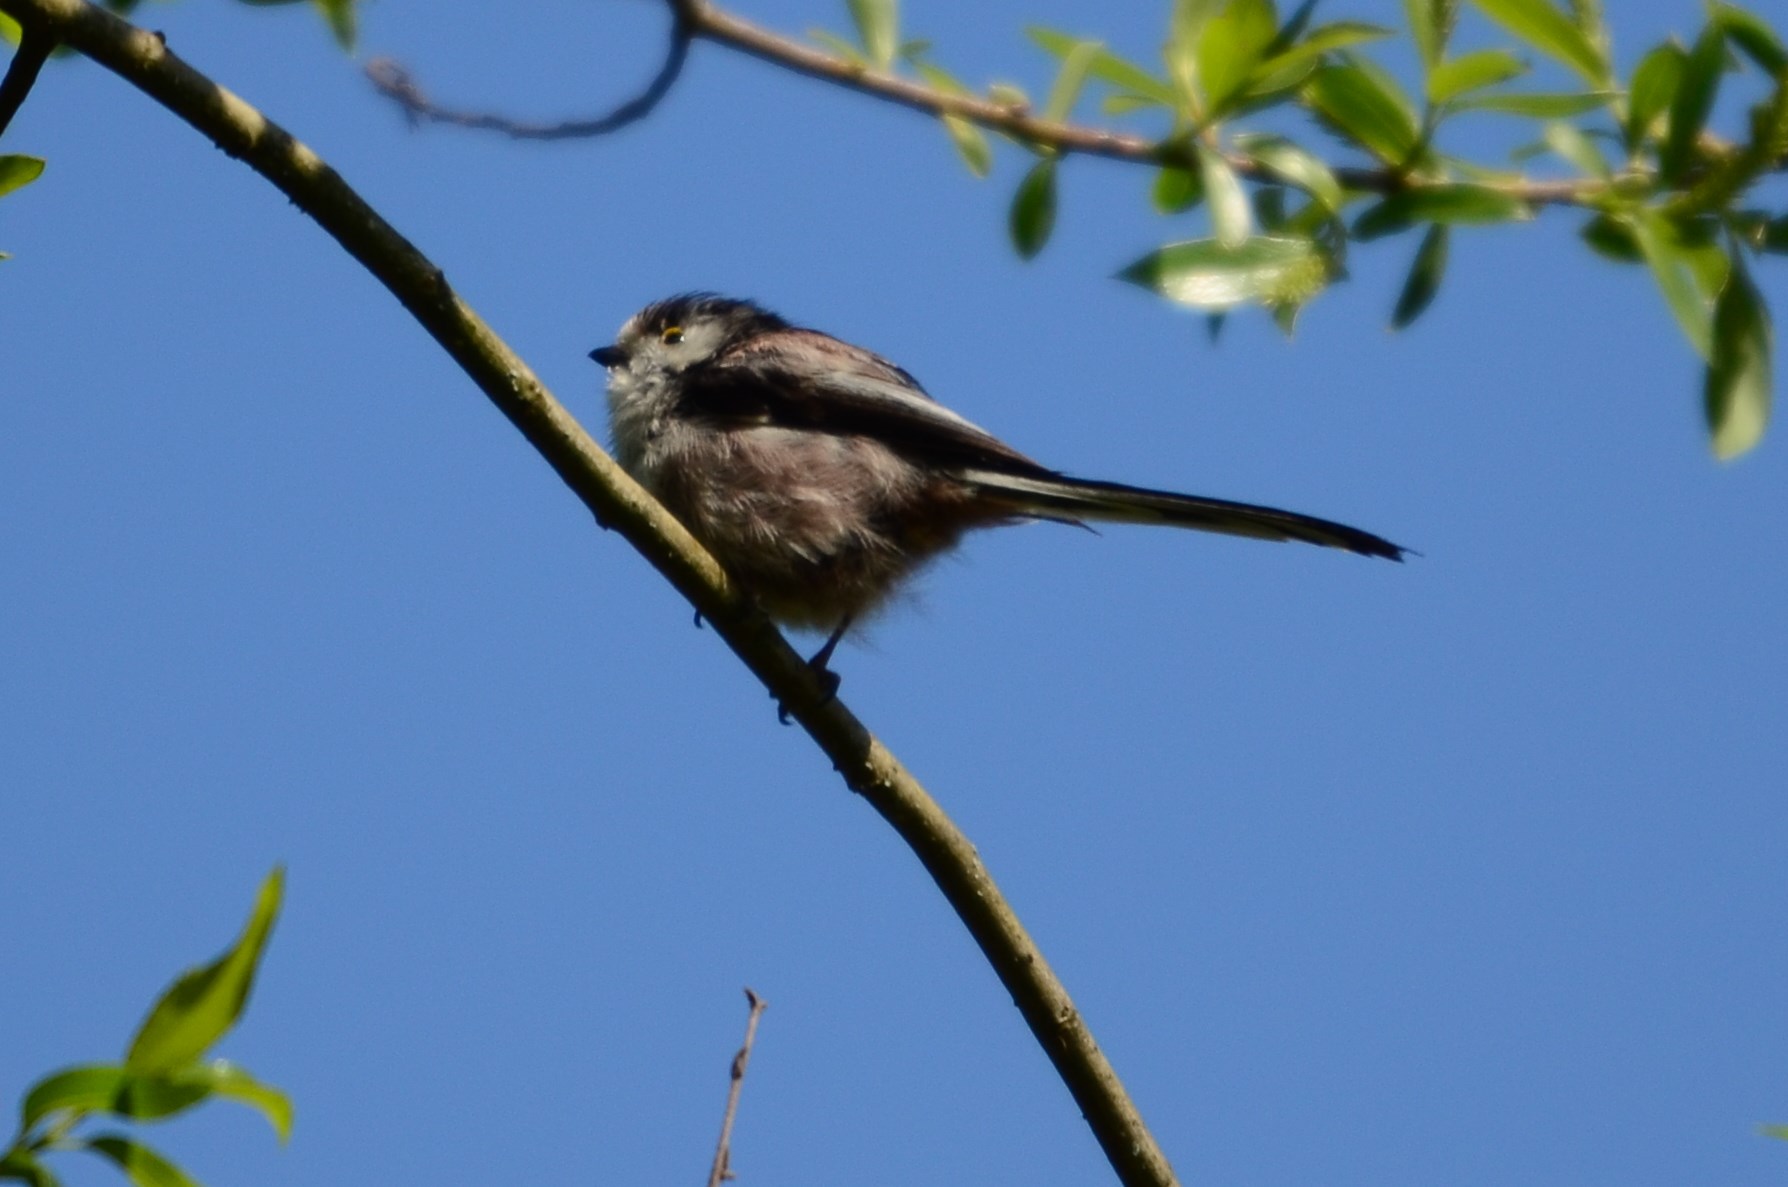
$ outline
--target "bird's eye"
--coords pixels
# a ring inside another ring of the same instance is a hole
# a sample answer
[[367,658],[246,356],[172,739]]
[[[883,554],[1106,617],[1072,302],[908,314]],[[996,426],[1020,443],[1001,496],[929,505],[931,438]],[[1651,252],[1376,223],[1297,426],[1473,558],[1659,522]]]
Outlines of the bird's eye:
[[668,345],[675,345],[682,341],[684,334],[683,328],[679,326],[669,326],[661,331],[661,341]]

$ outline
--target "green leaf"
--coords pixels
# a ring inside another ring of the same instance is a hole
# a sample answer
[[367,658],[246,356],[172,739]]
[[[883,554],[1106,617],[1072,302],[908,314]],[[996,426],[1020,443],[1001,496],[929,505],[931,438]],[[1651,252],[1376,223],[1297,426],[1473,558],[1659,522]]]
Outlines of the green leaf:
[[1362,22],[1342,21],[1319,26],[1304,39],[1281,51],[1267,55],[1255,69],[1248,93],[1253,96],[1297,85],[1309,75],[1327,54],[1335,53],[1348,47],[1392,36],[1392,30]]
[[1760,440],[1769,420],[1772,397],[1772,330],[1770,316],[1736,249],[1731,257],[1729,279],[1716,304],[1713,320],[1712,353],[1705,376],[1704,402],[1714,453],[1724,461],[1748,452]]
[[0,1181],[11,1179],[24,1182],[31,1187],[60,1187],[60,1180],[28,1150],[15,1147],[0,1158]]
[[1044,109],[1044,119],[1059,122],[1067,118],[1078,99],[1087,79],[1091,65],[1102,48],[1098,42],[1082,42],[1064,58]]
[[1408,164],[1421,145],[1421,131],[1413,105],[1380,70],[1370,69],[1355,58],[1338,64],[1325,66],[1316,71],[1304,88],[1304,99],[1326,125],[1392,166]]
[[1426,71],[1431,73],[1439,63],[1444,50],[1444,41],[1439,14],[1434,0],[1404,0],[1404,7],[1412,38],[1417,47],[1418,53]]
[[1359,240],[1368,241],[1400,232],[1419,222],[1455,225],[1487,225],[1532,219],[1532,207],[1506,192],[1489,187],[1460,183],[1449,183],[1399,191],[1364,212],[1355,222],[1352,233]]
[[1572,93],[1505,93],[1463,98],[1449,103],[1449,108],[1456,111],[1480,111],[1543,119],[1562,119],[1584,114],[1603,108],[1619,97],[1617,91]]
[[1057,206],[1055,178],[1056,158],[1044,156],[1036,163],[1021,181],[1010,208],[1009,227],[1013,244],[1020,257],[1028,260],[1035,257],[1046,244],[1053,229]]
[[1642,263],[1645,257],[1630,225],[1604,213],[1586,222],[1579,233],[1589,247],[1604,258],[1622,264]]
[[1253,232],[1251,209],[1246,193],[1238,177],[1221,154],[1200,144],[1196,146],[1202,184],[1210,206],[1213,229],[1218,240],[1226,247],[1235,248],[1247,241]]
[[1593,85],[1604,88],[1612,79],[1611,68],[1603,54],[1577,23],[1547,0],[1473,0],[1474,5],[1488,17],[1531,46],[1573,69]]
[[1693,243],[1682,226],[1654,212],[1642,211],[1630,222],[1634,237],[1674,317],[1693,347],[1704,360],[1712,357],[1712,318],[1716,297],[1725,288],[1728,263],[1723,253],[1709,243]]
[[1626,146],[1630,151],[1636,149],[1651,132],[1658,119],[1672,106],[1686,68],[1687,54],[1677,45],[1665,42],[1649,51],[1634,70],[1629,89],[1628,111],[1624,129]]
[[1429,74],[1426,91],[1429,102],[1439,105],[1475,90],[1497,85],[1524,74],[1528,68],[1522,60],[1508,50],[1480,50],[1438,64]]
[[900,41],[898,27],[899,21],[897,0],[847,0],[847,5],[854,21],[862,48],[869,62],[879,70],[889,70],[894,62]]
[[0,197],[12,192],[37,179],[44,170],[46,162],[43,158],[16,154],[0,154]]
[[357,31],[357,20],[354,0],[314,0],[314,4],[323,16],[340,48],[350,52],[354,49]]
[[20,43],[22,31],[16,20],[4,13],[0,13],[0,41],[16,46]]
[[1605,180],[1612,179],[1612,170],[1599,148],[1590,137],[1574,125],[1562,122],[1552,122],[1547,125],[1544,135],[1545,144],[1558,156],[1572,165],[1584,175]]
[[[972,174],[979,179],[990,175],[993,163],[992,150],[986,137],[979,127],[963,117],[952,115],[942,115],[941,120],[957,151]],[[914,65],[922,78],[935,89],[948,94],[968,94],[967,89],[949,73],[934,65],[920,61]]]
[[140,1141],[118,1134],[105,1134],[86,1140],[82,1146],[110,1160],[123,1171],[135,1187],[200,1187],[197,1183],[180,1168]]
[[1392,322],[1393,329],[1401,330],[1413,323],[1429,306],[1437,294],[1447,266],[1450,240],[1450,228],[1437,224],[1430,227],[1423,239],[1395,306]]
[[156,1002],[130,1045],[125,1065],[130,1072],[145,1073],[172,1071],[196,1060],[235,1024],[245,1007],[261,957],[278,914],[283,892],[283,868],[276,868],[261,885],[253,911],[236,944],[210,965],[186,971]]
[[1177,303],[1204,310],[1220,311],[1251,303],[1271,305],[1306,301],[1324,288],[1330,279],[1330,266],[1321,249],[1312,240],[1265,236],[1251,239],[1237,248],[1209,239],[1170,244],[1132,263],[1118,274],[1120,279],[1147,288]]
[[857,47],[824,29],[808,29],[807,36],[834,56],[854,66],[867,70],[870,64]]
[[256,1110],[269,1122],[282,1144],[289,1141],[293,1120],[293,1106],[285,1093],[256,1079],[242,1067],[224,1060],[218,1060],[181,1074],[181,1078],[202,1081],[212,1094],[241,1103]]
[[126,1070],[116,1065],[83,1065],[60,1070],[41,1079],[27,1091],[21,1106],[20,1132],[24,1133],[49,1114],[58,1110],[87,1111],[108,1110],[119,1089],[127,1078]]
[[1788,254],[1788,214],[1769,221],[1764,227],[1759,240],[1759,246],[1762,251],[1774,254]]
[[1141,109],[1165,106],[1160,100],[1149,96],[1125,92],[1118,92],[1107,95],[1101,102],[1100,107],[1102,114],[1109,116],[1119,116],[1129,114]]
[[1788,1125],[1763,1125],[1758,1128],[1763,1135],[1783,1140],[1788,1140]]
[[1337,177],[1320,158],[1283,138],[1264,134],[1242,134],[1235,138],[1237,147],[1274,175],[1306,191],[1330,213],[1338,211],[1343,203],[1343,192]]
[[1685,60],[1681,79],[1670,106],[1667,132],[1660,158],[1661,170],[1666,181],[1675,181],[1683,175],[1695,159],[1698,139],[1712,110],[1726,60],[1725,38],[1718,26],[1708,25]]
[[1198,175],[1190,170],[1174,166],[1167,166],[1160,169],[1152,188],[1151,199],[1156,211],[1164,215],[1179,213],[1194,207],[1203,200],[1204,190]]
[[1713,20],[1722,27],[1727,37],[1744,52],[1768,75],[1779,78],[1788,68],[1788,52],[1767,22],[1738,6],[1717,1],[1709,6]]
[[1277,20],[1271,0],[1228,0],[1225,4],[1207,20],[1197,43],[1195,54],[1197,77],[1205,98],[1206,118],[1215,118],[1223,113],[1249,80],[1277,32]]
[[[1166,82],[1157,78],[1141,67],[1100,48],[1092,57],[1088,67],[1089,75],[1099,80],[1169,106],[1177,104],[1177,95]],[[1038,26],[1031,26],[1026,31],[1031,40],[1046,52],[1063,60],[1078,47],[1090,42],[1062,32]]]

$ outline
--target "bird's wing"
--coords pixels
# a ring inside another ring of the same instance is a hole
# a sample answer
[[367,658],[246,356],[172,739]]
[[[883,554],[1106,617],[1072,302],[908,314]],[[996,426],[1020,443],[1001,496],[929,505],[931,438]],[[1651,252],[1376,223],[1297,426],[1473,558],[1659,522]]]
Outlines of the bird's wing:
[[841,435],[859,435],[883,442],[913,460],[941,466],[980,466],[1018,474],[1048,475],[1046,469],[931,398],[911,375],[878,355],[817,332],[791,329],[756,336],[685,373],[682,396],[684,413],[722,423],[771,425]]

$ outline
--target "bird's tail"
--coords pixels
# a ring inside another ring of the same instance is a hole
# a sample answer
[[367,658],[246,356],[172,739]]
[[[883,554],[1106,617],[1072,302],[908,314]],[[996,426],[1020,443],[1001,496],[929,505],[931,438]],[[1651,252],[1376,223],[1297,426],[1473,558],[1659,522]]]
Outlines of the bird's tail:
[[1010,504],[1014,514],[1060,519],[1165,525],[1275,541],[1295,540],[1400,561],[1408,550],[1363,530],[1309,516],[1267,507],[1056,475],[1020,475],[976,468],[960,475],[993,499]]

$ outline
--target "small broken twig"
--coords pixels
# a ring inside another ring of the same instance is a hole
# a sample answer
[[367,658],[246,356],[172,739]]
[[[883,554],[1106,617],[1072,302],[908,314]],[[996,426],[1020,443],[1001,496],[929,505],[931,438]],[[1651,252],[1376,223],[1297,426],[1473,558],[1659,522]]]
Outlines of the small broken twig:
[[747,986],[744,990],[750,1009],[743,1045],[734,1057],[731,1067],[731,1078],[727,1102],[717,1149],[708,1181],[708,1187],[719,1187],[725,1181],[734,1177],[730,1169],[730,1141],[745,1073],[753,1046],[758,1022],[768,1003]]
[[365,73],[376,89],[399,105],[412,128],[431,121],[470,128],[497,131],[518,139],[549,140],[593,137],[610,133],[646,117],[669,91],[682,70],[693,35],[693,31],[678,9],[667,55],[656,76],[640,94],[601,117],[546,124],[523,122],[496,114],[460,111],[436,105],[425,96],[411,74],[402,64],[390,57],[378,57],[366,63]]

